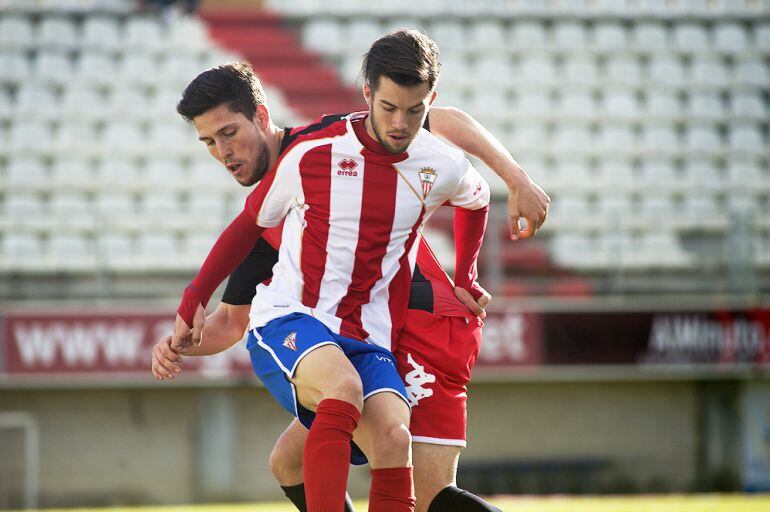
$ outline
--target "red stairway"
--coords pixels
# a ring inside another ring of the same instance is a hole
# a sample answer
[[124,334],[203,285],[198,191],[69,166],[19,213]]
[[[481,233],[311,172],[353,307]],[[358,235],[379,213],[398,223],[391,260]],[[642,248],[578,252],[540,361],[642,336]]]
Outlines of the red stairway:
[[281,89],[291,107],[309,120],[326,113],[342,113],[366,108],[361,92],[343,83],[335,69],[322,61],[319,55],[303,48],[296,31],[285,26],[280,15],[270,11],[250,9],[214,9],[201,11],[200,16],[208,25],[209,34],[218,44],[245,57],[253,66],[256,72],[265,83]]

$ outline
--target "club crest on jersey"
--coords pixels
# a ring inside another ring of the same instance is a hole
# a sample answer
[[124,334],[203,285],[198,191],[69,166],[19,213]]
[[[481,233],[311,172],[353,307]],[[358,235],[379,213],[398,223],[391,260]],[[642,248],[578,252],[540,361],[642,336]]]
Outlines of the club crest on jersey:
[[434,184],[437,176],[437,172],[433,169],[429,167],[422,167],[418,172],[422,186],[423,199],[426,199]]
[[296,344],[296,332],[291,332],[284,340],[282,344],[284,346],[294,351],[298,350],[297,349]]

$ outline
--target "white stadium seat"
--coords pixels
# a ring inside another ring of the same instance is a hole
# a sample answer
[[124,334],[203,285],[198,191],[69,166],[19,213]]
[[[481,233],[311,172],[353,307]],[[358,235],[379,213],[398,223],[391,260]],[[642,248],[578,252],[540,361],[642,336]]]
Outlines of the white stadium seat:
[[763,99],[759,91],[732,91],[730,95],[730,111],[733,118],[740,119],[748,119],[761,122],[767,119],[768,113],[768,106]]
[[562,66],[562,70],[567,82],[587,86],[592,86],[600,82],[596,60],[591,57],[578,55],[565,61]]
[[692,157],[686,163],[684,168],[685,174],[685,182],[688,190],[692,193],[699,193],[704,190],[710,193],[724,191],[726,187],[726,181],[721,174],[715,161],[707,158]]
[[0,85],[5,84],[18,84],[26,82],[32,75],[31,64],[30,59],[20,52],[5,50],[0,45],[0,67],[3,71],[0,75]]
[[51,130],[47,124],[37,121],[30,121],[22,123],[16,123],[12,125],[9,139],[8,148],[11,154],[19,154],[27,156],[34,155],[49,154],[52,149],[47,142],[51,140]]
[[570,125],[560,123],[556,128],[550,139],[550,145],[554,150],[567,153],[578,152],[583,152],[590,149],[592,145],[592,134],[589,126],[584,124]]
[[135,248],[131,236],[126,233],[102,232],[97,240],[97,249],[99,258],[106,261],[107,267],[113,270],[122,270],[136,268]]
[[682,116],[683,109],[680,100],[675,94],[668,92],[660,92],[648,91],[644,105],[645,115],[648,119],[676,119]]
[[494,51],[506,49],[507,45],[505,30],[501,21],[477,21],[472,24],[470,29],[469,40],[471,46],[480,52],[484,52],[490,50]]
[[132,160],[125,158],[118,158],[112,155],[107,155],[96,168],[96,182],[99,187],[106,191],[110,191],[124,189],[130,189],[143,188],[138,166]]
[[714,30],[715,42],[716,49],[724,52],[737,54],[748,50],[748,35],[746,29],[740,24],[732,22],[722,23],[717,24]]
[[660,22],[639,21],[633,25],[632,33],[633,47],[639,50],[653,52],[665,51],[669,47],[668,34],[665,25]]
[[560,117],[563,116],[581,119],[590,119],[595,116],[597,109],[595,99],[592,92],[588,90],[584,90],[575,89],[575,90],[566,92],[562,95],[560,103]]
[[0,16],[0,48],[5,49],[27,49],[35,44],[35,39],[33,33],[32,23],[29,18],[22,16]]
[[613,90],[608,88],[604,95],[602,103],[602,109],[603,115],[609,118],[628,120],[638,118],[640,110],[636,96],[633,91],[622,89]]
[[54,148],[61,154],[66,154],[70,156],[78,156],[85,157],[92,156],[97,153],[99,149],[99,145],[95,144],[96,132],[92,123],[87,121],[72,121],[61,124],[54,140]]
[[729,145],[730,149],[736,152],[751,154],[767,154],[767,141],[762,132],[761,126],[755,123],[736,123],[730,124],[729,135]]
[[509,39],[513,51],[519,52],[529,49],[542,49],[548,43],[546,29],[543,23],[538,21],[521,21],[515,20],[510,27],[508,41]]
[[766,54],[770,53],[770,23],[766,22],[754,24],[754,41],[758,50],[763,53]]
[[733,77],[735,85],[744,86],[748,86],[760,88],[766,88],[767,84],[770,80],[770,73],[767,66],[760,57],[751,55],[746,56],[739,56],[735,58]]
[[674,152],[680,150],[680,143],[679,136],[674,126],[670,124],[659,123],[661,124],[649,124],[644,127],[643,132],[643,147],[646,151],[653,152]]
[[442,52],[448,54],[459,51],[463,51],[468,43],[468,37],[465,27],[458,21],[438,21],[432,23],[428,28],[427,34],[437,43]]
[[350,54],[350,58],[357,59],[360,68],[360,55],[367,50],[374,40],[378,38],[383,34],[382,25],[376,20],[367,18],[363,19],[356,18],[350,21],[345,31],[344,39],[351,49]]
[[178,216],[182,213],[182,208],[179,196],[175,191],[165,190],[148,190],[142,197],[139,207],[146,219],[174,218]]
[[134,85],[128,86],[122,83],[120,86],[113,88],[108,96],[107,103],[108,115],[118,119],[135,119],[145,117],[150,112],[155,115],[154,109],[148,108],[151,100],[143,92],[140,88]]
[[691,118],[710,120],[710,121],[719,120],[724,117],[725,109],[721,96],[715,92],[691,92],[688,96],[688,113]]
[[90,121],[110,118],[110,113],[107,109],[105,100],[98,88],[89,86],[85,84],[81,84],[78,86],[72,86],[67,88],[62,99],[61,112],[68,120],[81,120]]
[[671,161],[667,159],[657,157],[645,160],[642,166],[642,178],[645,188],[657,191],[669,191],[681,186],[682,181],[675,167]]
[[535,85],[552,85],[556,80],[556,70],[555,65],[552,59],[543,55],[532,55],[528,54],[523,56],[520,62],[519,77],[519,82]]
[[196,51],[206,49],[208,36],[206,28],[200,18],[193,16],[187,16],[175,19],[174,23],[170,24],[168,38],[168,45],[172,50],[191,51]]
[[593,41],[593,47],[602,50],[616,51],[625,50],[628,45],[627,34],[623,25],[619,22],[600,22],[592,29]]
[[82,52],[76,66],[76,72],[80,81],[91,82],[101,85],[106,85],[114,81],[116,74],[114,59],[108,55],[97,51],[98,52]]
[[722,144],[721,138],[718,131],[717,126],[701,125],[689,126],[685,134],[685,142],[686,148],[694,154],[710,154],[721,150]]
[[95,203],[95,209],[101,219],[112,221],[116,220],[120,221],[125,220],[129,220],[133,222],[137,210],[135,198],[132,193],[125,191],[103,191],[96,196]]
[[48,175],[45,167],[39,158],[32,158],[25,155],[21,155],[10,160],[7,165],[5,177],[6,181],[5,185],[12,194],[27,190],[40,191],[46,190],[49,186]]
[[131,156],[139,154],[145,150],[144,145],[145,139],[140,128],[137,124],[129,123],[109,123],[103,131],[101,140],[100,149],[107,155],[113,156],[118,155],[126,155]]
[[626,56],[619,56],[608,59],[606,66],[606,74],[609,81],[619,84],[626,85],[634,87],[640,85],[642,74],[642,69],[639,60],[634,57]]
[[578,21],[560,21],[555,24],[553,28],[553,42],[559,48],[571,51],[582,49],[587,46],[587,41],[586,28],[584,24]]
[[30,192],[16,192],[5,199],[5,215],[13,221],[26,220],[38,220],[46,217],[47,209],[47,204],[39,194]]
[[722,88],[728,85],[732,79],[726,65],[718,58],[713,56],[711,57],[697,57],[693,59],[690,69],[690,86],[700,88],[706,87],[711,88]]
[[693,53],[703,52],[709,48],[708,34],[705,26],[698,23],[682,23],[674,26],[673,31],[673,38],[674,46],[679,50],[684,52]]
[[[14,114],[17,121],[23,123],[29,120],[50,120],[58,117],[59,102],[53,88],[43,84],[32,82],[21,87],[17,90],[15,111]],[[38,139],[37,143],[42,142]]]
[[333,18],[320,18],[313,19],[304,24],[302,30],[302,40],[304,45],[313,50],[326,54],[335,55],[340,53],[343,47],[343,43],[342,30],[339,22]]
[[[161,67],[159,65],[157,59],[148,53],[136,52],[125,54],[118,67],[118,71],[125,83],[132,84],[136,83],[144,85],[156,84],[158,81]],[[164,68],[163,73],[167,72]],[[121,90],[125,90],[122,86]]]
[[648,67],[648,71],[646,74],[646,78],[651,84],[662,85],[670,87],[682,87],[685,83],[685,72],[681,60],[673,56],[656,56],[651,58]]
[[95,269],[95,248],[92,240],[83,234],[71,233],[53,233],[49,242],[48,253],[54,268],[58,270],[86,271]]
[[163,39],[163,34],[159,20],[151,18],[135,17],[129,17],[124,26],[125,30],[123,44],[126,49],[141,49],[147,51],[156,51],[160,46]]
[[638,149],[637,139],[632,127],[628,125],[615,125],[607,123],[601,123],[597,145],[604,154],[621,153],[621,154],[632,152]]
[[43,82],[48,82],[56,84],[65,84],[72,80],[73,76],[73,64],[68,54],[59,50],[50,50],[52,51],[39,52],[34,64],[34,74],[36,79]]
[[44,245],[42,239],[37,235],[33,233],[21,232],[8,232],[2,240],[2,257],[0,259],[5,261],[9,270],[38,270],[43,261],[44,251]]
[[72,18],[53,16],[43,17],[38,26],[36,37],[36,44],[40,46],[49,48],[68,49],[76,47],[78,43],[75,24]]
[[758,159],[736,158],[727,163],[728,179],[729,185],[731,190],[739,190],[753,192],[769,191],[770,187],[770,177]]
[[119,48],[121,35],[117,18],[105,16],[98,16],[94,15],[86,18],[83,23],[81,45],[86,48],[95,49],[114,50]]
[[485,89],[500,87],[508,88],[515,84],[517,78],[511,61],[507,58],[507,54],[502,54],[485,52],[485,54],[478,59],[473,69],[473,76],[484,78],[479,82],[478,87]]
[[94,183],[94,176],[91,166],[87,160],[78,158],[61,158],[55,162],[51,169],[51,177],[53,185],[59,190],[84,190],[90,188]]
[[[187,185],[185,175],[179,161],[166,157],[160,158],[150,158],[145,169],[144,177],[144,181],[149,188],[175,188],[179,189],[183,188]],[[166,152],[159,154],[168,154]]]
[[53,218],[65,223],[78,222],[84,223],[88,220],[93,220],[94,211],[91,203],[87,195],[81,192],[65,191],[57,191],[50,199],[49,207]]

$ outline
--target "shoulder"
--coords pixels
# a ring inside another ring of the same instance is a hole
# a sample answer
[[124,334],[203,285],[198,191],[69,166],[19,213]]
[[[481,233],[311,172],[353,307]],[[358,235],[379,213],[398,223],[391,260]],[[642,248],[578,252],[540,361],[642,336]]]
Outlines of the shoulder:
[[337,137],[346,133],[348,129],[348,116],[344,114],[334,114],[332,115],[325,115],[312,122],[309,124],[291,129],[290,132],[285,135],[281,145],[281,155],[296,148],[301,142],[318,141],[333,137]]
[[462,150],[451,146],[422,127],[415,138],[409,151],[410,155],[416,158],[426,158],[437,163],[441,163],[445,167],[453,168],[459,171],[465,170],[468,164],[468,160],[465,154]]

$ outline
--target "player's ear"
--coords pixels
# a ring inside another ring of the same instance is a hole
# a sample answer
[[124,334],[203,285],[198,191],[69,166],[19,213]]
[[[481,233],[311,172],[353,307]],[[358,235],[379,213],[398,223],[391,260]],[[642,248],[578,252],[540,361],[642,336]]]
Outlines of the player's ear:
[[437,92],[435,89],[431,94],[430,100],[429,101],[429,105],[432,105],[436,99],[437,97]]
[[264,131],[267,130],[270,124],[270,114],[267,108],[264,104],[261,104],[256,107],[254,118],[254,121],[260,129]]
[[369,107],[371,107],[372,101],[372,91],[370,86],[366,81],[363,85],[363,94],[366,102]]

